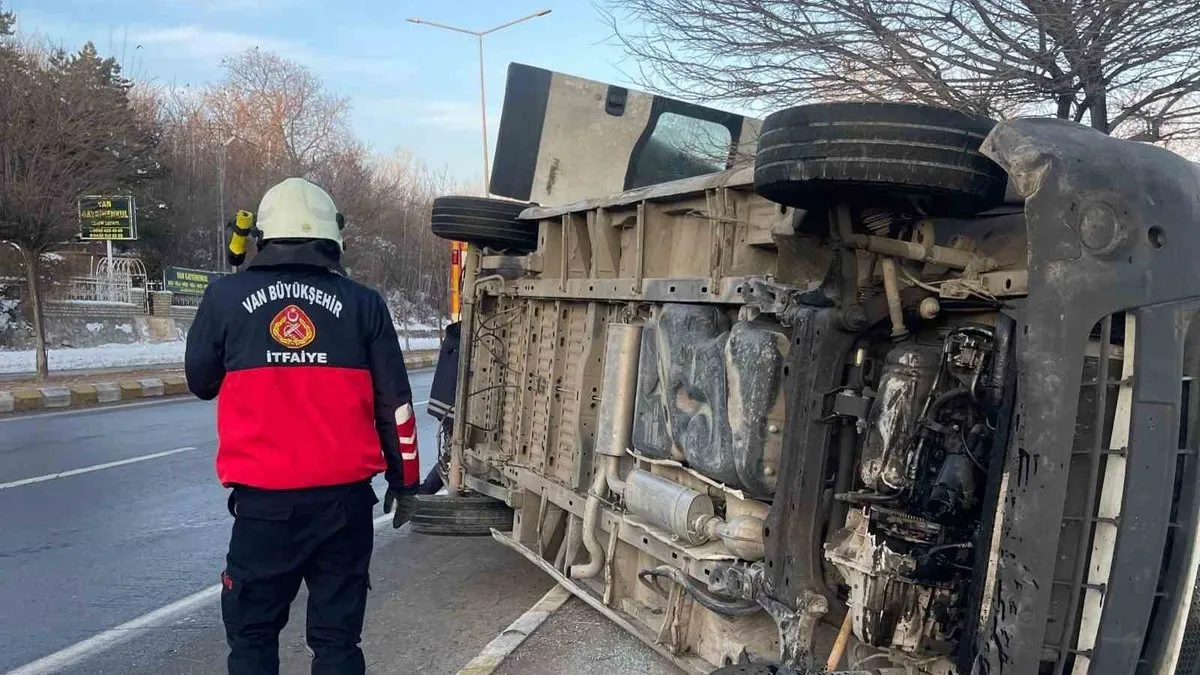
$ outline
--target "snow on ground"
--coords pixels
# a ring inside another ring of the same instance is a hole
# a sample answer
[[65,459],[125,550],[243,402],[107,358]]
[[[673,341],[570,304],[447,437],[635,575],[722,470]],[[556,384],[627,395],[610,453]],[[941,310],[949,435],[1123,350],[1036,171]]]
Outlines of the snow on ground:
[[411,332],[432,332],[436,333],[439,329],[438,325],[419,322],[410,322],[406,323],[398,322],[393,322],[394,327],[398,333]]
[[[410,321],[405,324],[401,324],[401,328],[413,331],[438,331],[440,326],[435,323],[431,324],[420,321]],[[450,322],[447,321],[441,324],[443,326]]]
[[432,350],[436,350],[440,349],[440,342],[436,337],[432,338],[412,338],[407,340],[403,337],[400,337],[400,345],[402,349],[414,351]]
[[[183,360],[185,344],[181,341],[175,342],[139,344],[113,344],[96,347],[51,349],[49,353],[49,370],[56,371],[148,366],[149,365],[180,364]],[[0,373],[25,373],[35,371],[35,352],[31,350],[0,350]]]
[[[54,371],[79,370],[152,366],[157,365],[178,365],[183,362],[185,343],[181,341],[160,343],[113,344],[87,348],[72,348],[50,349],[49,354],[49,370]],[[5,374],[34,372],[35,367],[35,352],[31,350],[0,350],[0,373]],[[436,350],[441,347],[437,338],[414,338],[406,341],[401,337],[400,348],[411,351]]]

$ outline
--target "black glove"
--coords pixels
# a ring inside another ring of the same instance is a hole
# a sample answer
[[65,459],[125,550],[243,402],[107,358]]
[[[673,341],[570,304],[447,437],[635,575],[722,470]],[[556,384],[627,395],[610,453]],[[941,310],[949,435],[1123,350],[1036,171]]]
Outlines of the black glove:
[[410,520],[417,507],[417,489],[414,487],[398,489],[390,488],[386,491],[384,501],[384,513],[392,513],[394,508],[393,527],[397,529]]

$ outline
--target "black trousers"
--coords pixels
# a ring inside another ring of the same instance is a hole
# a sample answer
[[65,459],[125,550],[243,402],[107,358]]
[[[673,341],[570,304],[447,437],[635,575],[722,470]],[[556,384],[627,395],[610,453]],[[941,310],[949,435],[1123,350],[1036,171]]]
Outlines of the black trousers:
[[279,671],[279,634],[288,621],[289,609],[303,580],[309,591],[306,628],[307,642],[314,653],[312,675],[364,675],[365,665],[360,643],[369,583],[369,566],[373,545],[373,505],[378,501],[369,483],[304,490],[268,491],[236,487],[230,500],[231,512],[236,513],[223,577],[222,612],[229,647],[228,668],[229,675],[277,675]]

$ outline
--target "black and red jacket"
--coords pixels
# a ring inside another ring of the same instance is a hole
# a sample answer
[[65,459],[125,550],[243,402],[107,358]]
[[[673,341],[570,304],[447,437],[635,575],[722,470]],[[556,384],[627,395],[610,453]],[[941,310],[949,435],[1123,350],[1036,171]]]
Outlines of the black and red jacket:
[[[187,337],[185,368],[189,390],[204,401],[217,397],[218,450],[215,469],[223,485],[275,490],[345,485],[367,480],[382,471],[390,487],[404,491],[415,488],[420,479],[409,383],[399,342],[386,304],[378,293],[347,278],[326,242],[270,242],[242,272],[216,280],[207,288]],[[397,430],[403,408],[404,428]]]

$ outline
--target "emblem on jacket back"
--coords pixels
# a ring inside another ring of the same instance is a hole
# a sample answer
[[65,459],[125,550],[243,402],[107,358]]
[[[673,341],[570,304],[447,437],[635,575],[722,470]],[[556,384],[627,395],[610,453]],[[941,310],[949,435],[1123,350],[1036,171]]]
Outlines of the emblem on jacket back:
[[270,333],[272,338],[281,345],[290,349],[301,349],[312,343],[316,336],[316,326],[301,308],[293,304],[282,309],[272,320],[270,324]]

